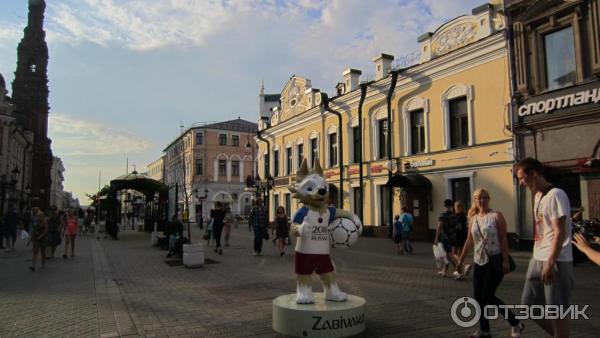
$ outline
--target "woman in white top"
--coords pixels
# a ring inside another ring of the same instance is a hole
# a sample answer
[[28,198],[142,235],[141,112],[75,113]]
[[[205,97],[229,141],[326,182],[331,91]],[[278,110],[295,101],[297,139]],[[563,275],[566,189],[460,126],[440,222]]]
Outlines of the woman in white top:
[[[481,328],[468,337],[490,337],[489,321],[483,316],[485,305],[492,305],[497,306],[505,304],[495,294],[504,274],[509,273],[508,248],[506,229],[506,222],[501,212],[490,209],[489,203],[490,199],[489,193],[483,189],[477,189],[473,194],[473,201],[468,213],[470,221],[467,237],[457,264],[461,265],[470,247],[474,244],[474,270],[473,274],[474,298],[478,303],[482,313],[479,322]],[[519,322],[509,310],[507,319],[511,326],[511,337],[520,337],[520,333],[524,328],[524,324]],[[504,315],[503,309],[498,312]]]

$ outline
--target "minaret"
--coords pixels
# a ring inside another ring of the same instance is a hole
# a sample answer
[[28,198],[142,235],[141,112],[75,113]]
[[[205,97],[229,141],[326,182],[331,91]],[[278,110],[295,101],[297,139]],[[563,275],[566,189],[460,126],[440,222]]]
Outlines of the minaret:
[[44,13],[46,5],[44,0],[29,0],[28,24],[24,31],[24,36],[18,46],[17,55],[17,67],[12,85],[12,97],[16,109],[17,123],[34,133],[32,166],[31,195],[33,199],[32,204],[44,208],[48,207],[51,180],[50,173],[52,162],[52,153],[50,147],[50,141],[47,136],[49,107],[48,100],[48,80],[47,76],[48,54],[48,49],[45,39],[45,33],[43,29]]

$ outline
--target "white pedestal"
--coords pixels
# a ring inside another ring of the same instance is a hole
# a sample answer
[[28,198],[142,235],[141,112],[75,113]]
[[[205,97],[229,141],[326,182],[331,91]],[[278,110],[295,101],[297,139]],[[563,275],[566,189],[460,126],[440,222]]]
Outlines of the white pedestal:
[[290,336],[297,337],[346,337],[358,334],[366,329],[365,299],[349,294],[346,302],[334,302],[325,300],[321,291],[315,294],[315,304],[296,304],[296,294],[289,294],[278,297],[273,300],[273,329],[279,333]]
[[190,268],[200,267],[204,265],[204,259],[205,261],[203,243],[198,243],[194,244],[183,244],[183,263],[185,267]]
[[151,233],[151,246],[156,246],[158,243],[158,235],[159,233],[155,231]]

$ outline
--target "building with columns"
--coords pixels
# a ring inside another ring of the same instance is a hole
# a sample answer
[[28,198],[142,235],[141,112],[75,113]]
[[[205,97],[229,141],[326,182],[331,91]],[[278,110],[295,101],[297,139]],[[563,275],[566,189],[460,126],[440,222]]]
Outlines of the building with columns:
[[515,222],[515,185],[512,177],[513,151],[509,109],[510,87],[505,22],[501,3],[497,1],[473,9],[470,14],[458,17],[417,38],[420,56],[414,64],[402,68],[394,67],[393,55],[381,54],[373,58],[375,79],[361,80],[362,71],[355,69],[345,69],[332,97],[313,87],[310,80],[299,76],[292,76],[280,92],[280,105],[273,108],[268,117],[259,110],[258,165],[260,177],[273,177],[269,198],[270,218],[278,205],[284,205],[293,214],[300,206],[292,199],[288,188],[302,160],[306,158],[310,165],[319,160],[329,184],[333,203],[358,215],[366,226],[391,225],[392,215],[399,214],[402,205],[415,216],[414,238],[430,239],[434,233],[439,214],[444,211],[443,202],[446,197],[470,206],[473,190],[484,187],[491,193],[493,207],[504,212],[509,232],[518,232]]
[[[234,215],[243,215],[249,213],[253,196],[251,192],[245,191],[245,183],[246,177],[254,174],[253,165],[256,161],[256,146],[253,138],[257,131],[257,124],[239,118],[223,122],[195,124],[186,130],[175,140],[164,149],[164,181],[169,187],[169,205],[176,205],[179,213],[188,210],[191,221],[196,221],[201,214],[205,216],[218,200],[229,204]],[[170,216],[175,213],[175,207],[168,211]],[[157,166],[155,162],[151,166]]]

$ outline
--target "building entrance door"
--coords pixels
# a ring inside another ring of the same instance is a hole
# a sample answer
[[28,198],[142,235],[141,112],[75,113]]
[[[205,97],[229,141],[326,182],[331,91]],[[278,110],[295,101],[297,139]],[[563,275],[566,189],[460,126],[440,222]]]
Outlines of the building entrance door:
[[410,188],[405,190],[405,205],[408,209],[408,212],[414,216],[413,226],[412,239],[417,240],[430,240],[431,238],[429,227],[429,206],[427,193],[423,189],[417,188]]

